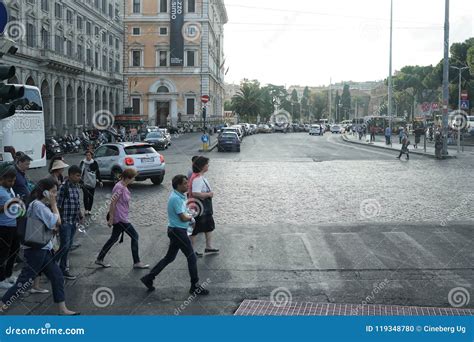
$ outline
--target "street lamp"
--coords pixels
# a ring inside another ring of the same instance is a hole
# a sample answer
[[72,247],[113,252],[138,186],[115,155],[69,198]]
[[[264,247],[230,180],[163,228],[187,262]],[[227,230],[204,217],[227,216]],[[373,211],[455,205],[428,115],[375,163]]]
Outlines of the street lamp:
[[[462,71],[466,69],[469,69],[469,67],[460,67],[450,66],[451,68],[456,69],[459,71],[459,81],[458,88],[459,93],[458,98],[458,106],[459,114],[461,111],[461,91]],[[458,126],[457,139],[457,153],[461,152],[460,151],[460,141],[461,129],[461,125],[460,122]]]
[[337,124],[340,118],[339,117],[341,113],[340,114],[342,106],[342,104],[340,100],[338,104],[337,105],[337,109],[336,122]]

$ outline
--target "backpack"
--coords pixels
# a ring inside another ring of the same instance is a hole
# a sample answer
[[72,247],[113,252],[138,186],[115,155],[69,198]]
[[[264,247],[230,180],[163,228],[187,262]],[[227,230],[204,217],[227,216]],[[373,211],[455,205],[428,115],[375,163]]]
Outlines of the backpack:
[[82,178],[84,186],[94,189],[96,187],[97,181],[96,173],[95,172],[90,170],[90,165],[88,165],[84,163],[82,169]]

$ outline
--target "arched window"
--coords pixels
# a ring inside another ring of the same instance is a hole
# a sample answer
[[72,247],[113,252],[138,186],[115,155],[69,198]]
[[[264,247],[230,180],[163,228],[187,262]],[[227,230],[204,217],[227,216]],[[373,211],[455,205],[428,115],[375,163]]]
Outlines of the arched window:
[[157,90],[158,93],[169,93],[169,89],[165,86],[160,86]]

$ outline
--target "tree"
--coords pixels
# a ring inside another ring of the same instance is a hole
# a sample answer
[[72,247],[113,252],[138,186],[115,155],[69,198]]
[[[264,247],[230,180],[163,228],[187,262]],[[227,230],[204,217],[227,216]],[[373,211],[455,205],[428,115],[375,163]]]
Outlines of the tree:
[[349,86],[348,84],[344,84],[343,91],[341,97],[341,102],[342,106],[341,110],[342,116],[345,120],[349,119],[349,115],[351,110],[351,98]]
[[299,120],[301,117],[300,108],[300,103],[298,97],[298,95],[296,89],[293,89],[290,100],[292,108],[291,113],[293,117],[293,120]]
[[227,111],[232,111],[232,102],[230,101],[225,101],[224,104],[224,110]]
[[232,101],[232,109],[243,118],[247,121],[256,121],[257,117],[261,111],[263,106],[262,95],[259,82],[255,80],[252,81],[244,80],[241,85],[239,92],[233,96]]
[[328,91],[323,91],[323,92],[311,94],[309,104],[310,102],[310,108],[312,111],[317,121],[326,116],[323,114],[327,114],[328,102]]
[[310,92],[308,87],[306,86],[304,89],[302,98],[301,99],[301,113],[303,120],[309,118],[309,102]]
[[341,99],[337,90],[336,92],[334,104],[335,111],[335,115],[334,115],[336,123],[340,121],[340,110],[339,105],[341,101]]

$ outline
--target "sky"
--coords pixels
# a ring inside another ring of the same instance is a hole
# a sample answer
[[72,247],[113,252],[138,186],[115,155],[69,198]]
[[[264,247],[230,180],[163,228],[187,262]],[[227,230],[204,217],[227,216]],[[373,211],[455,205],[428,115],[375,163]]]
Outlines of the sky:
[[[224,27],[224,47],[228,71],[225,82],[239,84],[243,78],[256,79],[265,84],[316,86],[345,81],[364,81],[383,80],[389,73],[390,0],[225,0],[229,21]],[[393,72],[406,65],[436,65],[443,57],[445,0],[393,0]],[[450,0],[450,44],[463,41],[474,36],[474,0]]]

